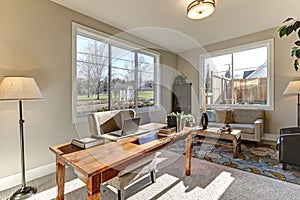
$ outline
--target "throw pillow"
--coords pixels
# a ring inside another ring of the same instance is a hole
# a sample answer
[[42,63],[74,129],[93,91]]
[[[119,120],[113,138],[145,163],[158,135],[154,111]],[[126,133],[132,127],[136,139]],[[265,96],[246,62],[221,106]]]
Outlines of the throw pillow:
[[233,122],[233,116],[232,118],[233,114],[233,111],[231,110],[226,110],[225,123],[228,124]]
[[208,116],[208,121],[211,122],[216,122],[216,115],[215,110],[207,110],[206,112]]

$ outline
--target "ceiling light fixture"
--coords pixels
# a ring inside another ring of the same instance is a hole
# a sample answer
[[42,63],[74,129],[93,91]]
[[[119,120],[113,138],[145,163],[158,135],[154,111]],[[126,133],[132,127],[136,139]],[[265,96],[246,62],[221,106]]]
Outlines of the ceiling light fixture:
[[202,19],[207,17],[211,15],[215,10],[215,1],[213,0],[196,0],[194,1],[188,5],[187,10],[187,16],[191,19]]

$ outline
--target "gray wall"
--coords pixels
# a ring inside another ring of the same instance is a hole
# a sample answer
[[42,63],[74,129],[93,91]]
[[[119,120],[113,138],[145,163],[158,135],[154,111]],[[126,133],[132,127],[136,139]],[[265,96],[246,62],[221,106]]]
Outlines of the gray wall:
[[[24,102],[25,133],[26,157],[26,168],[31,169],[46,165],[55,161],[54,154],[49,151],[49,146],[69,142],[72,138],[88,134],[87,123],[72,124],[72,102],[71,29],[71,25],[72,21],[88,26],[112,35],[119,33],[119,30],[108,25],[90,18],[46,0],[1,0],[0,11],[0,22],[1,26],[0,37],[0,78],[10,75],[31,76],[35,78],[45,98],[45,101],[30,101]],[[19,140],[18,117],[18,106],[17,102],[0,102],[0,155],[1,161],[0,174],[0,178],[12,175],[20,172]],[[144,122],[148,121],[154,118],[157,121],[164,121],[165,113],[170,112],[170,86],[176,73],[177,63],[177,55],[167,52],[161,51],[161,62],[165,64],[162,70],[162,77],[167,76],[164,74],[171,71],[173,75],[163,80],[163,88],[164,94],[160,97],[164,105],[162,112],[151,113],[146,114],[144,118]],[[154,47],[153,45],[144,41],[135,38],[134,42],[146,46]]]

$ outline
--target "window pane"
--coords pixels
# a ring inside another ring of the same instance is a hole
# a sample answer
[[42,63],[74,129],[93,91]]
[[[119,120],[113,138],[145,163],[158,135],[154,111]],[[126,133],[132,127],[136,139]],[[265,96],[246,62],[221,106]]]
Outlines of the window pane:
[[224,50],[224,55],[221,51],[217,52],[214,56],[203,59],[203,69],[204,79],[203,86],[207,96],[207,105],[219,105],[218,107],[222,107],[221,105],[242,105],[266,106],[270,107],[273,102],[267,102],[271,100],[270,95],[271,95],[272,81],[271,82],[272,77],[268,77],[269,70],[272,70],[272,66],[270,65],[268,56],[269,44],[261,42],[256,45],[250,45],[233,48],[230,54],[230,50]]
[[135,108],[135,98],[134,94],[135,88],[135,65],[134,52],[124,49],[118,47],[112,46],[111,49],[112,60],[111,69],[111,110],[115,110],[127,108]]
[[267,57],[267,47],[258,48],[239,52],[233,54],[234,64],[234,79],[235,77],[234,86],[234,96],[236,104],[254,104],[267,105],[267,76],[268,72]]
[[204,76],[205,74],[205,90],[207,94],[208,99],[207,100],[208,104],[227,104],[231,103],[232,99],[232,55],[230,54],[225,54],[227,55],[218,56],[210,58],[205,59],[204,61],[205,71]]
[[[121,39],[115,40],[110,38],[107,40],[109,36],[98,31],[72,22],[72,46],[75,47],[75,51],[72,51],[72,60],[74,60],[72,67],[73,94],[72,103],[73,107],[72,112],[75,121],[80,120],[85,120],[85,116],[90,113],[95,112],[128,108],[138,109],[140,107],[149,107],[157,104],[156,109],[159,109],[160,101],[157,97],[160,97],[160,78],[159,74],[160,68],[156,63],[159,63],[159,54],[143,48],[143,53],[138,53],[141,51],[131,50],[137,47],[136,45],[131,45],[130,42]],[[153,83],[157,80],[157,84]]]
[[138,53],[138,90],[137,88],[138,96],[138,107],[145,107],[154,106],[154,88],[153,83],[154,85],[154,70],[155,60],[153,56],[146,55],[144,54]]
[[108,76],[108,45],[100,41],[88,38],[83,36],[77,35],[77,66],[76,70],[77,76],[76,80],[77,84],[77,115],[82,115],[93,112],[97,111],[108,110],[107,80]]

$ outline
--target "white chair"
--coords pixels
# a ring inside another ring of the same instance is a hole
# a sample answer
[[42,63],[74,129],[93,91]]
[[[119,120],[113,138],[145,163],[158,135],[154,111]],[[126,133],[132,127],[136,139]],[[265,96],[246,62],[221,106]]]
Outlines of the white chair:
[[[112,186],[118,189],[118,199],[121,200],[125,199],[125,188],[132,183],[150,172],[152,184],[156,181],[155,168],[156,170],[156,153],[149,153],[142,158],[135,162],[127,166],[119,172],[117,176],[109,180],[107,183]],[[88,121],[90,132],[91,134],[96,136],[107,133],[113,131],[119,130],[122,125],[123,120],[126,119],[135,117],[135,111],[131,109],[115,111],[96,112],[88,115]]]

